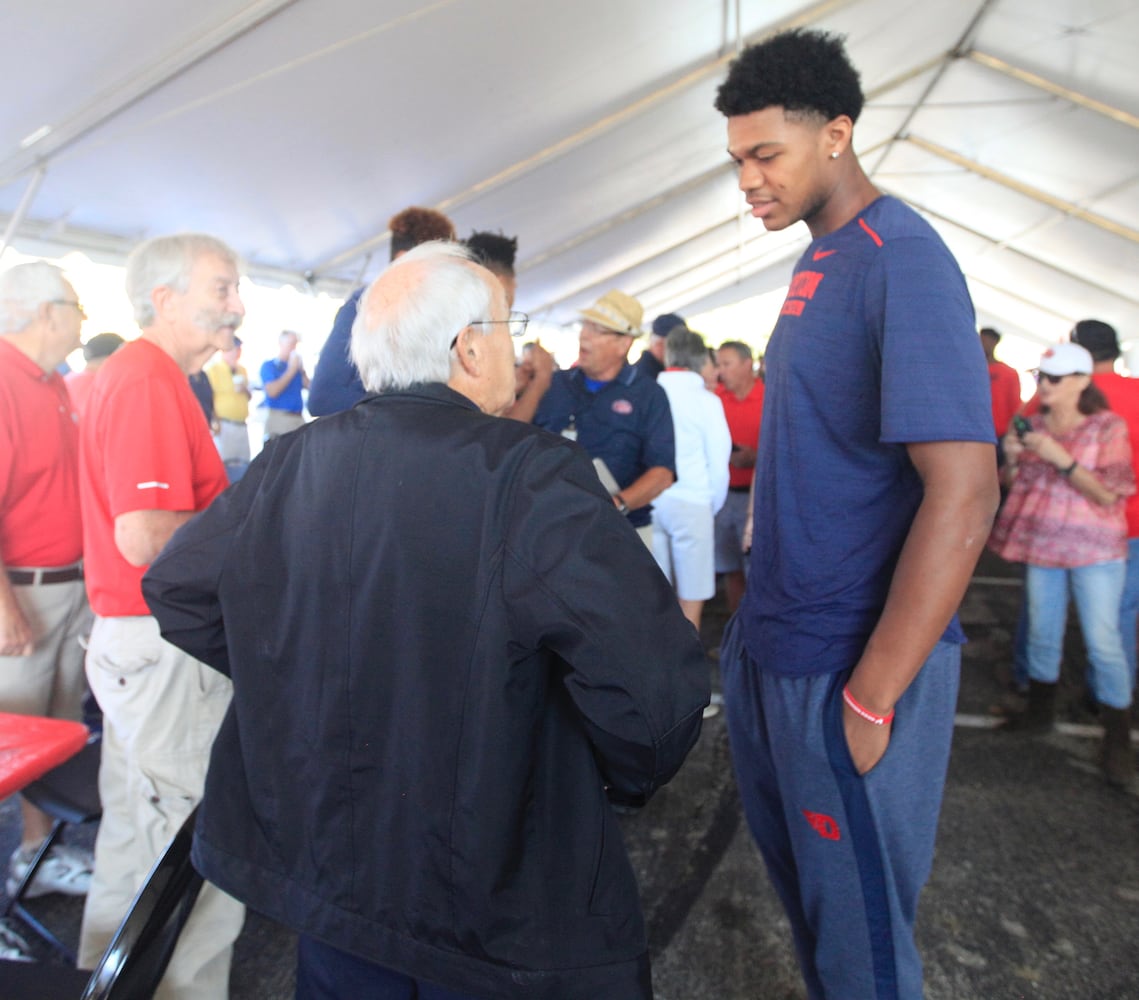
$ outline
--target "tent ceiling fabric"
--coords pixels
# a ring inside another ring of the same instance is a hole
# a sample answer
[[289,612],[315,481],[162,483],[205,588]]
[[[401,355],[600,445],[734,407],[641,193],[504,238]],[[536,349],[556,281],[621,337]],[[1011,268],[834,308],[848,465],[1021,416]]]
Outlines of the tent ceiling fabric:
[[255,277],[342,290],[377,272],[387,259],[386,220],[407,204],[438,205],[455,219],[461,234],[484,227],[519,236],[519,307],[558,323],[612,286],[642,297],[649,317],[665,310],[692,314],[779,288],[808,237],[804,226],[773,234],[746,216],[724,149],[726,128],[711,102],[737,42],[801,24],[844,33],[869,99],[855,133],[857,150],[878,186],[913,203],[943,235],[967,273],[981,321],[1044,344],[1063,336],[1076,318],[1097,315],[1115,324],[1125,339],[1139,337],[1139,5],[1131,0],[831,0],[809,4],[780,0],[581,0],[574,4],[503,0],[387,0],[199,0],[193,6],[169,0],[25,1],[7,5],[3,75],[10,98],[0,110],[0,219],[17,249],[48,253],[80,248],[99,259],[119,259],[142,237],[190,228],[217,233],[243,252]]

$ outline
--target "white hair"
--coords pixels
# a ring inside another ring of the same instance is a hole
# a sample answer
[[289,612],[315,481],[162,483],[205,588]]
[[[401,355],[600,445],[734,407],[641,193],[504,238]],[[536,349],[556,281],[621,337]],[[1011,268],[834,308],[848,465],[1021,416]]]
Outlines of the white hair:
[[451,373],[451,346],[457,334],[474,321],[491,318],[492,286],[465,248],[451,242],[433,241],[420,245],[394,261],[361,297],[351,336],[351,356],[367,389],[373,392],[405,388],[416,383],[449,381]]
[[0,333],[17,333],[27,328],[35,319],[39,306],[44,303],[69,298],[67,283],[61,268],[45,262],[32,262],[13,266],[0,274]]
[[216,255],[232,264],[236,270],[241,270],[240,258],[228,245],[213,236],[197,233],[184,233],[153,238],[137,246],[129,256],[126,267],[125,286],[138,325],[144,328],[154,323],[155,316],[151,295],[155,288],[167,287],[184,294],[189,287],[190,275],[197,259],[206,254]]

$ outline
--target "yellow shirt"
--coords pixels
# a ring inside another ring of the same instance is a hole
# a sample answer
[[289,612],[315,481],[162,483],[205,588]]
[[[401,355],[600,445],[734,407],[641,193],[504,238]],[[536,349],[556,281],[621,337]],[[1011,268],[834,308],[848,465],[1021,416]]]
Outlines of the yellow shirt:
[[205,368],[206,373],[214,392],[214,410],[218,419],[244,424],[249,414],[249,396],[238,388],[248,390],[248,376],[244,367],[238,364],[236,372],[232,372],[223,358]]

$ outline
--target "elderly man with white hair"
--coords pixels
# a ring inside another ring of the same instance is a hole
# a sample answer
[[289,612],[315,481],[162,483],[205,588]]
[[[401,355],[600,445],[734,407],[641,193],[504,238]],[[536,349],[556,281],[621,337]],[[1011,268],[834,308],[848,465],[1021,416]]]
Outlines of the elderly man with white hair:
[[[81,720],[84,690],[83,651],[78,641],[89,629],[90,617],[83,584],[81,523],[78,481],[78,432],[75,415],[64,381],[55,369],[78,345],[84,313],[75,291],[58,268],[43,262],[17,265],[0,274],[0,711]],[[88,890],[91,860],[87,852],[56,845],[44,861],[26,895],[33,896],[55,891],[79,896]],[[15,888],[53,824],[49,816],[22,800],[23,838],[9,865],[9,886]]]
[[[87,655],[87,678],[105,717],[100,785],[104,814],[96,841],[94,874],[84,913],[79,952],[81,968],[97,963],[154,861],[200,799],[210,748],[231,696],[230,681],[163,640],[141,593],[142,574],[178,528],[207,506],[227,486],[227,475],[188,380],[216,351],[228,349],[243,316],[236,254],[218,239],[197,233],[151,239],[134,250],[127,264],[126,286],[142,335],[110,356],[92,389],[80,429],[80,475],[88,595],[96,617]],[[242,905],[207,884],[182,935],[157,997],[214,1000],[227,996],[231,947],[244,921]]]
[[455,245],[423,244],[393,264],[364,294],[352,336],[352,357],[370,394],[354,408],[271,442],[238,484],[177,534],[144,578],[144,591],[166,638],[233,679],[234,699],[215,744],[195,837],[194,862],[212,882],[299,932],[298,998],[566,998],[633,1000],[651,997],[645,932],[634,878],[608,798],[641,802],[676,772],[698,735],[710,685],[700,645],[650,555],[608,499],[586,455],[576,444],[514,420],[494,419],[514,401],[514,335],[524,332],[525,317],[509,315],[502,285]]

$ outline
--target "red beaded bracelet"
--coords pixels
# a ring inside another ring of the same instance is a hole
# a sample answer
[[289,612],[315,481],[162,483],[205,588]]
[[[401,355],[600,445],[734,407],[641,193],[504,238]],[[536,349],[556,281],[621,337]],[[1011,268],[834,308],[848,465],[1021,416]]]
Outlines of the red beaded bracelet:
[[882,726],[889,724],[893,721],[895,714],[893,709],[885,716],[874,713],[860,704],[851,694],[848,687],[844,686],[843,693],[843,700],[858,716],[875,725]]

